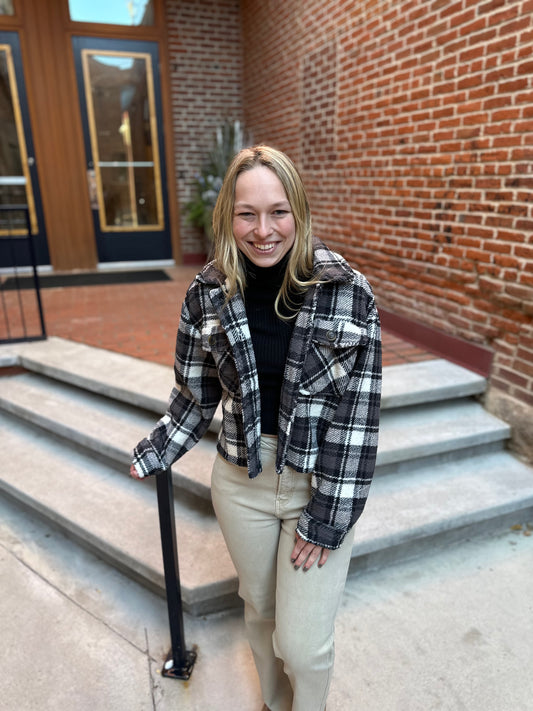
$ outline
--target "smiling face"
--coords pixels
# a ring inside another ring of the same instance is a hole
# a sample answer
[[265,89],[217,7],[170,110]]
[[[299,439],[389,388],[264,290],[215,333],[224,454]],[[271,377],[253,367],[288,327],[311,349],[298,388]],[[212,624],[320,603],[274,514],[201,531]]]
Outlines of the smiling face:
[[235,198],[233,220],[233,232],[238,248],[258,267],[268,267],[277,264],[293,246],[296,234],[295,220],[283,186],[276,174],[264,165],[259,165],[251,169],[243,171],[237,178],[235,185]]

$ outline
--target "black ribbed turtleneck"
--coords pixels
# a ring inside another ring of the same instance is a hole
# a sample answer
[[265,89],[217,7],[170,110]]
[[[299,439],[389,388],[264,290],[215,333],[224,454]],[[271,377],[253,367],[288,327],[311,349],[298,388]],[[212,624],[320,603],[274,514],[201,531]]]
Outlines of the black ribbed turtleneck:
[[[270,267],[258,267],[243,254],[246,270],[246,279],[247,283],[244,293],[245,306],[254,350],[258,374],[261,405],[261,430],[263,434],[277,435],[278,429],[278,417],[282,382],[294,320],[285,321],[279,318],[275,311],[274,303],[282,284],[289,257],[289,253],[278,263]],[[287,311],[281,306],[282,314]]]

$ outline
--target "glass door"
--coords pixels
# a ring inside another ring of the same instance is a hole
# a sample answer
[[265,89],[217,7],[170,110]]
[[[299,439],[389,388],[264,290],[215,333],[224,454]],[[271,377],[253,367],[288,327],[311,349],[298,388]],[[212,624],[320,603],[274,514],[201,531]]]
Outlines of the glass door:
[[73,42],[87,158],[87,178],[95,229],[99,262],[171,259],[171,249],[166,198],[164,155],[162,135],[161,102],[158,72],[158,50],[157,43],[75,37]]
[[[0,204],[8,206],[27,205],[37,264],[49,264],[49,259],[38,182],[22,67],[19,39],[17,32],[0,32]],[[26,212],[19,211],[1,210],[0,215],[0,268],[28,265],[32,263],[27,239],[16,239],[27,235]]]

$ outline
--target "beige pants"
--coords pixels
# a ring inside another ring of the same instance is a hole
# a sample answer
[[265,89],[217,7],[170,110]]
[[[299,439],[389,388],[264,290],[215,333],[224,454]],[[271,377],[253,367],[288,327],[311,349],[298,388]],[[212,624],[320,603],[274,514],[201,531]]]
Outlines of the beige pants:
[[260,680],[264,702],[273,711],[320,711],[324,709],[330,684],[334,658],[334,622],[345,584],[353,540],[353,528],[338,550],[331,551],[326,563],[320,570],[315,563],[306,573],[301,567],[297,572],[290,560],[298,517],[310,498],[310,476],[299,474],[286,467],[281,476],[275,473],[276,437],[262,437],[262,455],[263,472],[254,479],[249,479],[246,468],[235,467],[217,455],[212,474],[212,498],[217,517],[239,577],[239,593],[245,604],[245,624]]

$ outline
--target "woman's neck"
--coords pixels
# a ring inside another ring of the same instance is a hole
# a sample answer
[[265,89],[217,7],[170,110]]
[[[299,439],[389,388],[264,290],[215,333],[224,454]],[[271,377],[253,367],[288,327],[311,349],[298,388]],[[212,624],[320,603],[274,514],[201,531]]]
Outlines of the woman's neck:
[[246,255],[242,254],[244,262],[247,279],[247,287],[257,284],[263,286],[271,286],[279,290],[283,281],[289,259],[290,253],[289,251],[280,261],[273,265],[266,267],[261,267],[252,262]]

